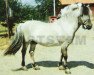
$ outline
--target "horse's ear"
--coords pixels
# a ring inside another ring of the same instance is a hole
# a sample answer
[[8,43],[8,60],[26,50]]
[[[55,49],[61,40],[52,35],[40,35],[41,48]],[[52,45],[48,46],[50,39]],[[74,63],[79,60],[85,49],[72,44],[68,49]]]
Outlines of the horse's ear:
[[86,7],[86,5],[84,4],[82,4],[82,7]]
[[81,6],[86,7],[90,7],[89,3],[88,5],[84,4]]
[[58,20],[61,16],[61,12],[57,15],[57,18]]
[[89,3],[87,6],[86,4],[86,7],[90,7]]
[[78,2],[76,3],[78,7],[84,6],[83,5],[83,3],[80,3]]

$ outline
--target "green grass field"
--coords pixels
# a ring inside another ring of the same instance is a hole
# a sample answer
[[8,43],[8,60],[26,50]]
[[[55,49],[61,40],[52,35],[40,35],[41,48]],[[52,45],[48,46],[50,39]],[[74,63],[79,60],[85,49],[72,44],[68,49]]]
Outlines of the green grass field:
[[[5,27],[1,25],[0,26],[0,50],[5,50],[9,45],[12,38],[10,40],[8,37],[8,29]],[[15,28],[16,30],[17,24],[13,29],[14,33],[15,33]]]
[[7,28],[1,25],[0,26],[0,50],[3,50],[7,48],[8,46],[8,41],[9,41],[8,37],[4,37],[7,35]]

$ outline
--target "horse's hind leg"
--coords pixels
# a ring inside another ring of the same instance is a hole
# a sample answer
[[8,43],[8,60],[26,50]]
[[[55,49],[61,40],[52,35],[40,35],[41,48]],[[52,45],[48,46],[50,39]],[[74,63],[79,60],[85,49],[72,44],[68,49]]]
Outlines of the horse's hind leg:
[[[66,42],[62,45],[61,52],[61,56],[60,60],[59,67],[60,70],[65,69],[65,72],[69,74],[70,73],[71,73],[68,67],[67,62],[68,55],[67,52],[67,47],[68,47],[70,43]],[[64,57],[64,65],[63,67],[62,61]]]
[[30,51],[29,51],[31,59],[32,59],[32,66],[35,70],[39,70],[40,69],[38,65],[36,65],[34,57],[34,53],[35,49],[37,43],[33,41],[30,43]]
[[22,64],[22,70],[27,70],[26,66],[25,65],[25,58],[27,46],[28,46],[25,42],[25,40],[23,40],[23,45],[21,53],[22,51],[22,61],[21,66]]

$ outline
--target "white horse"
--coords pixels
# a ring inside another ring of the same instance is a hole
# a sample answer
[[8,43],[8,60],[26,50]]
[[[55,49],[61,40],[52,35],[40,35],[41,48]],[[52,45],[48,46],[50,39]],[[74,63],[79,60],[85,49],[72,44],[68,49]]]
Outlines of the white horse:
[[[70,72],[67,65],[67,57],[68,57],[67,53],[67,49],[68,47],[72,42],[75,35],[75,33],[78,29],[80,26],[81,25],[82,25],[84,29],[90,29],[92,28],[92,24],[90,18],[90,11],[89,7],[88,7],[85,5],[81,3],[74,3],[76,4],[72,4],[67,6],[63,9],[61,9],[61,12],[60,19],[59,19],[52,23],[46,23],[39,21],[33,20],[29,21],[25,21],[27,22],[21,24],[17,27],[17,31],[15,35],[15,37],[12,43],[5,52],[4,55],[9,55],[13,54],[14,55],[20,48],[22,45],[22,63],[23,69],[26,69],[25,64],[25,57],[27,46],[29,43],[30,45],[30,51],[29,51],[31,58],[33,61],[32,65],[35,70],[39,69],[38,65],[36,65],[34,58],[34,51],[37,43],[38,44],[46,46],[61,46],[61,56],[59,64],[59,69],[62,70],[60,69],[65,69],[66,73],[70,73]],[[64,57],[64,64],[62,64],[62,60]]]

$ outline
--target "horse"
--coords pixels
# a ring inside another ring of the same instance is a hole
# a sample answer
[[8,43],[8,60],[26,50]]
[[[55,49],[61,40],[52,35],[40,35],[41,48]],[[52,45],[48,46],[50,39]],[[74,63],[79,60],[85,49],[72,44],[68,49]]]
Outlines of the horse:
[[[86,5],[82,3],[73,3],[75,4],[71,4],[67,6],[62,9],[61,9],[60,13],[61,11],[60,17],[57,21],[56,19],[55,22],[51,23],[41,22],[43,21],[31,20],[27,21],[24,23],[19,24],[16,31],[13,42],[10,45],[5,51],[4,53],[5,57],[7,55],[15,55],[20,48],[21,47],[22,47],[22,51],[21,49],[22,55],[22,63],[21,63],[23,70],[27,70],[26,66],[25,65],[25,58],[27,46],[30,44],[30,51],[29,49],[30,56],[32,60],[33,61],[32,66],[35,70],[39,70],[40,69],[38,65],[36,63],[34,58],[34,54],[37,43],[38,44],[49,47],[54,46],[61,46],[61,51],[59,65],[58,63],[59,70],[63,70],[64,68],[66,74],[67,73],[71,73],[67,63],[68,56],[67,51],[67,49],[71,43],[72,43],[75,36],[76,31],[78,30],[81,25],[84,29],[90,30],[92,27],[92,23],[90,17],[90,8]],[[64,60],[64,65],[63,62],[63,58]]]

